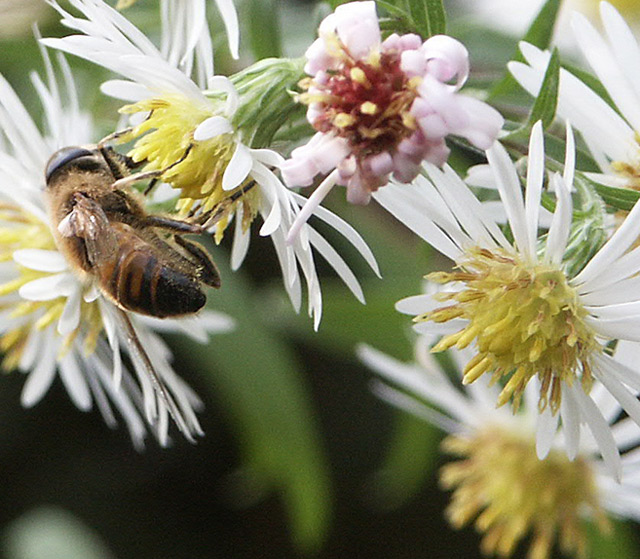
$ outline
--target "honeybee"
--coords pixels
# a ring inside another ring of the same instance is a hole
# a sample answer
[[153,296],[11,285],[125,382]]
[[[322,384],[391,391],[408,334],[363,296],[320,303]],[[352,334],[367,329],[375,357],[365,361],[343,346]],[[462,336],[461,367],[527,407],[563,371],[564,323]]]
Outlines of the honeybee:
[[[220,276],[213,261],[199,244],[183,238],[184,234],[202,234],[203,228],[199,225],[147,213],[131,191],[119,186],[130,173],[134,164],[130,159],[109,148],[100,145],[86,147],[72,146],[63,148],[52,155],[46,167],[46,197],[57,246],[80,275],[94,280],[102,293],[121,309],[160,318],[180,316],[195,313],[204,306],[206,299],[201,284],[219,288]],[[172,233],[172,243],[157,231]]]
[[182,235],[204,233],[204,228],[200,225],[147,213],[127,184],[143,178],[156,178],[160,172],[131,174],[137,165],[129,158],[100,143],[93,146],[73,146],[62,148],[51,156],[45,168],[46,189],[45,195],[57,247],[79,275],[88,281],[93,281],[103,295],[116,306],[115,315],[123,329],[134,360],[141,364],[153,383],[157,395],[166,405],[181,431],[192,441],[192,433],[166,385],[157,373],[139,338],[127,311],[163,318],[193,314],[202,308],[206,301],[203,285],[219,288],[220,276],[214,263],[200,244],[185,239]]

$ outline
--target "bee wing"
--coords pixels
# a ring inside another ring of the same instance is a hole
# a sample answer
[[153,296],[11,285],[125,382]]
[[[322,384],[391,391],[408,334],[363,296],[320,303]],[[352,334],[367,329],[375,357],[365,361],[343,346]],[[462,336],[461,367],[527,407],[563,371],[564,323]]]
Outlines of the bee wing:
[[102,262],[107,261],[118,251],[118,244],[116,235],[104,210],[97,202],[80,193],[75,193],[73,197],[74,206],[71,212],[59,222],[58,229],[61,234],[66,237],[77,237],[84,240],[88,261],[95,266]]
[[198,431],[189,426],[184,414],[176,403],[167,385],[160,376],[156,370],[149,356],[141,342],[134,326],[127,312],[119,308],[116,308],[116,316],[126,336],[127,342],[133,358],[138,360],[144,373],[148,375],[159,400],[163,402],[178,428],[190,442],[195,443],[194,436]]

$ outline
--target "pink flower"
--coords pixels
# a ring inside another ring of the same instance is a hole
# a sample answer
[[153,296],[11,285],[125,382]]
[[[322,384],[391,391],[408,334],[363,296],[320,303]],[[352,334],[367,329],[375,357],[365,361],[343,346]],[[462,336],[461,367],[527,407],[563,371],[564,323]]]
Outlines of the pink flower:
[[346,186],[348,201],[365,205],[377,189],[387,184],[391,176],[401,182],[410,182],[418,175],[423,160],[442,166],[450,153],[444,139],[450,134],[462,136],[478,148],[488,149],[503,125],[503,119],[497,111],[480,100],[460,94],[459,90],[467,79],[469,68],[468,53],[465,47],[454,39],[440,34],[425,41],[415,34],[392,35],[382,42],[375,2],[363,1],[341,5],[320,24],[319,37],[307,50],[305,71],[312,76],[304,85],[306,90],[298,99],[308,105],[307,118],[317,132],[307,144],[296,149],[281,167],[283,179],[289,187],[310,186],[317,174],[328,175],[300,214],[289,235],[290,240],[335,184]]

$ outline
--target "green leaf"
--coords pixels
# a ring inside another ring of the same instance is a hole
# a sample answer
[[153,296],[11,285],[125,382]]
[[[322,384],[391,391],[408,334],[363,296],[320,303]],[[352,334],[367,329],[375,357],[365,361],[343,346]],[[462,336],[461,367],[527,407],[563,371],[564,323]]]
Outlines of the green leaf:
[[618,210],[630,211],[638,200],[640,196],[640,192],[627,188],[621,188],[608,186],[584,177],[585,181],[590,184],[601,197],[605,203]]
[[248,8],[249,36],[252,53],[257,61],[258,60],[269,57],[280,57],[282,54],[282,48],[281,35],[279,25],[280,2],[273,0],[250,0]]
[[541,120],[545,129],[549,127],[554,119],[557,107],[560,64],[558,51],[554,48],[541,85],[540,92],[534,104],[528,119],[528,124],[531,128],[538,120]]
[[444,34],[446,31],[446,21],[444,8],[441,0],[405,0],[407,5],[407,9],[414,24],[415,29],[424,39],[438,34]]
[[[550,44],[554,28],[561,4],[561,0],[547,0],[526,33],[522,40],[534,45],[543,50],[548,48]],[[504,96],[508,94],[517,87],[517,82],[507,70],[503,77],[491,90],[489,94],[489,99],[493,99],[500,96]],[[524,58],[518,48],[512,58],[512,60],[524,62]]]
[[442,0],[425,0],[426,10],[428,21],[428,36],[446,33],[446,15]]
[[588,538],[590,546],[589,559],[634,559],[638,557],[639,549],[636,535],[637,533],[637,528],[635,524],[631,522],[626,522],[611,519],[612,529],[609,534],[603,534],[592,522],[588,524]]
[[383,463],[375,475],[373,488],[376,501],[379,507],[383,509],[394,509],[400,507],[418,492],[428,477],[432,476],[438,454],[438,446],[440,438],[438,431],[424,420],[403,412],[399,412],[395,420],[394,431],[392,440]]
[[394,2],[383,0],[377,0],[377,5],[385,10],[391,19],[381,18],[380,25],[383,30],[401,33],[414,32],[425,38],[446,32],[446,18],[442,0],[398,0]]
[[[203,352],[197,352],[193,346],[182,352],[181,358],[193,361],[191,366],[201,371],[230,418],[230,425],[240,445],[250,476],[259,480],[260,484],[280,493],[289,516],[294,544],[305,553],[317,550],[325,535],[330,515],[331,492],[329,475],[307,388],[299,373],[301,368],[289,346],[260,320],[260,314],[255,311],[262,303],[241,272],[232,273],[220,258],[219,266],[223,280],[223,289],[210,298],[216,308],[231,315],[237,322],[236,330],[228,334],[215,336]],[[186,342],[176,339],[176,345]]]

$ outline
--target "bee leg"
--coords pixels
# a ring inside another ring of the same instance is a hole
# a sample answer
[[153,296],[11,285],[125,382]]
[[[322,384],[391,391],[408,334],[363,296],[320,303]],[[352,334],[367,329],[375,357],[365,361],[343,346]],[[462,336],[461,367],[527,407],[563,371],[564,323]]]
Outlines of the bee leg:
[[197,243],[185,239],[178,235],[174,235],[175,242],[185,250],[193,259],[192,261],[198,265],[200,269],[199,279],[204,283],[215,288],[219,288],[221,284],[221,280],[219,272],[216,265],[206,251]]
[[114,182],[113,187],[117,189],[135,182],[137,182],[148,179],[158,179],[162,177],[162,175],[175,166],[183,162],[188,156],[194,144],[189,144],[184,153],[177,161],[175,161],[163,169],[142,172],[123,177]]
[[127,128],[114,132],[108,135],[99,141],[97,145],[100,150],[108,143],[118,139],[126,135],[131,133],[134,129],[134,127],[127,127]]
[[253,180],[246,185],[223,200],[215,206],[208,212],[199,217],[200,220],[205,228],[209,228],[217,224],[220,219],[225,216],[230,205],[235,202],[256,186],[257,182]]
[[150,193],[157,184],[159,180],[159,178],[153,178],[149,183],[143,192],[143,195],[146,196]]
[[142,165],[145,161],[137,162],[130,157],[115,151],[111,146],[99,146],[99,149],[110,169],[114,177],[119,180],[131,175],[131,172]]
[[185,234],[200,234],[204,232],[204,230],[201,226],[184,221],[157,215],[149,215],[137,221],[137,226],[142,228],[145,227],[153,227],[175,232]]

